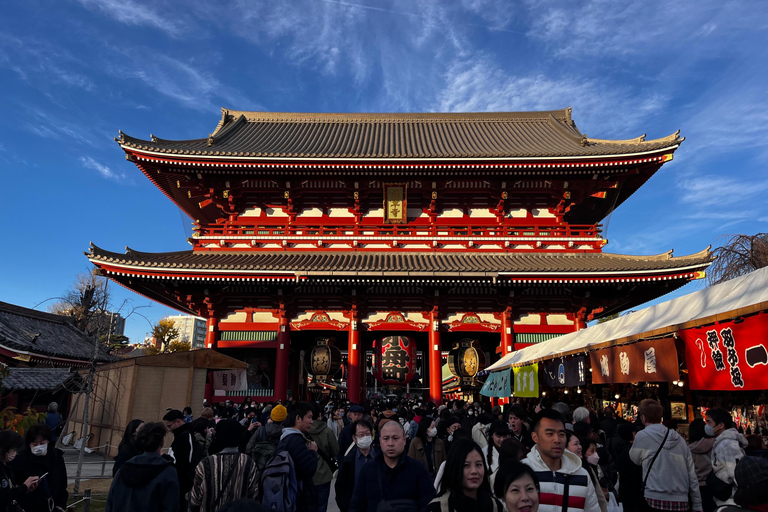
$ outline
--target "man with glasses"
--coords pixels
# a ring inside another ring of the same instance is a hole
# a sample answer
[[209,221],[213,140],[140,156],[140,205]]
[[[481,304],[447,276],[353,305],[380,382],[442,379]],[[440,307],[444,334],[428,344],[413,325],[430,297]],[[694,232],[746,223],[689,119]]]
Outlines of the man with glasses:
[[352,425],[354,446],[350,452],[344,456],[337,477],[335,485],[336,497],[336,502],[341,512],[349,511],[349,506],[355,484],[358,479],[363,466],[376,457],[380,451],[373,444],[372,431],[372,425],[365,420],[357,420]]

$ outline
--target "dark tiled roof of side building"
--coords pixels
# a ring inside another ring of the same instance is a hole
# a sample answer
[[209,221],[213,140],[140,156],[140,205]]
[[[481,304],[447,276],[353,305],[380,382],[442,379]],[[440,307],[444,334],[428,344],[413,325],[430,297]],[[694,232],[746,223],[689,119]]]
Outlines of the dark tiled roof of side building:
[[268,158],[325,159],[464,158],[586,157],[604,155],[629,155],[672,148],[684,140],[677,132],[661,139],[645,140],[645,135],[629,140],[607,140],[590,138],[580,132],[571,118],[571,108],[553,111],[529,112],[382,114],[347,113],[281,113],[236,111],[222,108],[222,119],[210,137],[190,140],[166,140],[152,136],[150,140],[143,140],[120,133],[119,143],[125,147],[169,154]]
[[44,391],[53,391],[64,385],[71,380],[76,380],[78,375],[76,372],[72,372],[70,368],[12,368],[8,369],[10,374],[2,380],[2,386],[7,391],[35,390]]
[[[6,303],[0,301],[0,344],[14,350],[47,356],[84,361],[89,361],[94,356],[94,340],[76,328],[67,317],[38,311]],[[105,362],[114,360],[113,356],[109,355],[106,347],[99,345],[97,361]]]
[[198,271],[292,271],[302,275],[402,275],[406,273],[413,276],[450,275],[458,276],[464,273],[484,273],[489,275],[506,272],[524,272],[533,274],[572,273],[584,274],[608,272],[661,271],[687,267],[707,267],[712,260],[709,248],[693,255],[673,257],[671,252],[653,256],[630,256],[606,253],[568,253],[557,255],[549,253],[410,253],[358,252],[200,252],[186,251],[162,253],[145,253],[128,249],[126,254],[109,252],[92,245],[88,256],[94,263],[117,264],[138,268],[152,268],[167,271],[193,270]]

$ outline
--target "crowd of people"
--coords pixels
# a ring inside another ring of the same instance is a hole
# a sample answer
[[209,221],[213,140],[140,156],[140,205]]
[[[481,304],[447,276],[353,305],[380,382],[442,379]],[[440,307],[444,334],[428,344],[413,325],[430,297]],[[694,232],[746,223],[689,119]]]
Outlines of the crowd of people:
[[[297,511],[326,512],[333,484],[339,511],[520,512],[684,512],[733,512],[746,509],[768,512],[768,460],[764,444],[748,440],[735,427],[727,410],[710,409],[705,419],[691,422],[689,442],[662,422],[663,408],[656,400],[642,400],[634,423],[618,418],[610,407],[598,412],[580,406],[573,410],[566,403],[495,406],[458,400],[443,406],[399,400],[358,404],[338,403],[243,404],[221,403],[205,407],[196,419],[190,409],[169,409],[161,422],[145,423],[136,418],[128,423],[116,457],[105,511],[182,512]],[[13,431],[0,431],[0,501],[8,512],[52,512],[67,509],[67,478],[61,451],[53,447],[53,430],[44,424],[31,427],[23,439]],[[167,432],[172,432],[172,441],[165,447]]]

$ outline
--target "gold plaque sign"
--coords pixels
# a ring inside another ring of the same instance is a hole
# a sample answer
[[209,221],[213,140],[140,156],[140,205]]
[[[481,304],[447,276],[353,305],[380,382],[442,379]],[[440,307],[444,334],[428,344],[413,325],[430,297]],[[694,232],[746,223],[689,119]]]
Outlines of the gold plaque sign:
[[395,224],[407,223],[407,183],[383,183],[384,195],[384,223]]

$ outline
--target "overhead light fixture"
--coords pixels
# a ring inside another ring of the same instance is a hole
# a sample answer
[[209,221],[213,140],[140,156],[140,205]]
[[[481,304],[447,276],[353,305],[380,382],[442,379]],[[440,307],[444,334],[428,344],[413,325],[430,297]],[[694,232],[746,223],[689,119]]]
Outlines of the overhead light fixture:
[[577,388],[577,393],[580,394],[582,393],[582,390],[579,388],[581,387]]
[[566,394],[566,395],[570,392],[567,390],[568,389],[564,390],[564,394]]
[[615,398],[617,401],[620,397],[620,396],[617,392],[617,394],[615,394]]
[[682,381],[678,381],[678,384],[677,385],[682,388],[683,386],[684,388],[684,382]]
[[672,382],[673,386],[676,385],[678,385],[678,380],[675,380]]
[[546,396],[547,392],[545,391],[544,390],[541,394],[543,395],[541,396]]

